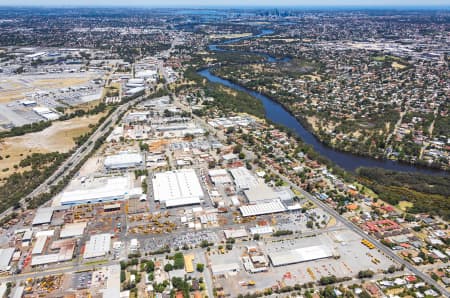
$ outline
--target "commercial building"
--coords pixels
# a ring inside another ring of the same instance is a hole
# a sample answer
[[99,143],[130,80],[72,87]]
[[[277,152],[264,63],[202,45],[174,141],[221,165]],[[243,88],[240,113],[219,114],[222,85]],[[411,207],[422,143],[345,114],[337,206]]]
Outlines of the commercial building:
[[255,226],[257,227],[252,227],[249,229],[251,234],[252,235],[256,235],[256,234],[260,235],[269,234],[273,233],[273,228],[270,226]]
[[57,253],[53,253],[42,255],[32,255],[31,266],[37,266],[61,262],[70,261],[73,257],[74,249],[75,251],[76,241],[73,239],[67,239],[65,240],[61,240],[55,241],[51,244],[50,248],[51,252],[58,251]]
[[238,191],[244,190],[248,190],[250,187],[258,185],[259,183],[258,179],[246,168],[244,167],[237,167],[239,168],[234,168],[230,169],[230,172],[234,180],[236,187]]
[[143,158],[141,154],[139,153],[134,153],[124,152],[124,153],[113,155],[107,156],[104,161],[104,165],[106,170],[118,170],[132,168],[139,167],[143,165]]
[[137,95],[141,93],[143,94],[145,90],[145,87],[137,87],[130,89],[125,92],[126,95],[129,96]]
[[60,114],[46,107],[34,107],[33,110],[34,112],[48,121],[50,121],[57,120],[60,116]]
[[328,247],[324,245],[316,245],[318,246],[313,246],[294,249],[290,250],[286,250],[269,253],[268,257],[274,267],[288,265],[293,264],[315,260],[321,259],[328,258],[333,256],[332,250]]
[[82,236],[84,232],[84,230],[87,224],[87,222],[80,222],[76,223],[71,223],[65,224],[60,233],[60,238],[70,238],[75,237]]
[[59,199],[60,205],[74,205],[104,202],[122,200],[130,198],[139,197],[142,193],[142,189],[140,186],[136,187],[133,182],[131,174],[126,176],[110,177],[106,177],[95,179],[92,181],[86,181],[82,186],[78,186],[72,190],[67,190],[60,194]]
[[14,253],[15,249],[16,248],[3,248],[5,249],[0,249],[0,272],[2,272],[6,271],[10,269],[10,263]]
[[243,228],[239,229],[226,229],[224,230],[224,234],[226,239],[234,238],[241,238],[246,237],[248,236],[247,231]]
[[210,170],[209,169],[208,174],[211,180],[214,184],[215,185],[223,184],[227,184],[232,183],[231,177],[229,175],[226,169],[214,169],[214,170]]
[[204,197],[204,193],[200,184],[200,182],[194,169],[184,169],[182,170],[172,171],[157,173],[153,177],[152,181],[154,196],[154,200],[159,202],[167,207],[174,207],[178,206],[200,204]]
[[43,251],[45,247],[47,240],[48,237],[46,236],[40,236],[36,238],[36,242],[35,243],[32,251],[32,255],[41,254],[42,254]]
[[140,79],[129,79],[127,83],[126,82],[126,87],[132,87],[130,88],[140,87],[144,87],[145,82],[144,79],[138,78]]
[[32,222],[33,227],[34,226],[37,225],[46,224],[50,224],[53,214],[54,209],[51,207],[44,207],[37,209],[36,214]]
[[250,186],[249,189],[245,190],[244,193],[249,203],[266,202],[275,200],[279,198],[278,194],[272,188],[268,186],[263,182],[262,181],[257,184],[258,185],[252,186]]
[[267,214],[271,214],[276,213],[283,212],[287,211],[287,209],[280,199],[265,203],[261,203],[254,205],[241,206],[239,208],[241,212],[242,216],[246,217],[249,216],[253,216]]
[[238,272],[240,271],[240,267],[238,263],[227,263],[225,264],[212,264],[211,266],[211,270],[213,275],[221,275],[234,272]]
[[102,234],[92,235],[90,239],[87,243],[85,249],[83,257],[86,259],[91,258],[101,257],[104,256],[109,253],[111,245],[111,234],[107,233]]

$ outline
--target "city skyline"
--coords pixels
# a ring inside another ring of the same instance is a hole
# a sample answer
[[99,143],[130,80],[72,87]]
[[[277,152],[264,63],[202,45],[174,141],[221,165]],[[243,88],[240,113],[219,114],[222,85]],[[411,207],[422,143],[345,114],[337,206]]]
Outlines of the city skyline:
[[75,7],[86,6],[90,7],[101,6],[105,6],[116,7],[114,6],[127,7],[137,6],[142,7],[155,7],[159,8],[170,7],[241,7],[331,7],[396,7],[432,7],[437,6],[446,7],[450,6],[446,0],[432,0],[430,1],[416,0],[406,2],[402,0],[384,1],[378,1],[372,0],[368,1],[350,0],[343,1],[331,0],[320,0],[313,3],[305,1],[284,0],[276,2],[269,0],[258,1],[254,0],[243,2],[234,0],[228,1],[226,5],[220,2],[211,0],[203,0],[193,3],[181,0],[173,0],[165,1],[164,4],[158,3],[152,1],[136,0],[125,1],[121,0],[112,1],[102,0],[96,1],[94,5],[90,0],[80,0],[75,3],[71,1],[43,0],[33,1],[35,0],[1,0],[0,6],[40,6]]

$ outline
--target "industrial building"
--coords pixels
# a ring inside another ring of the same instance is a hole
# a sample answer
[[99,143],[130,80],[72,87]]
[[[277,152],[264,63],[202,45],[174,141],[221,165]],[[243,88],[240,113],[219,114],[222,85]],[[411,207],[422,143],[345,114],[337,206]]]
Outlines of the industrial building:
[[46,244],[47,240],[48,237],[46,235],[42,236],[36,237],[36,241],[34,244],[32,252],[32,255],[41,254],[42,254],[43,251]]
[[269,202],[265,203],[261,203],[254,205],[241,206],[239,209],[241,212],[242,216],[246,217],[249,216],[253,216],[266,214],[270,214],[288,211],[285,205],[279,199]]
[[154,196],[154,200],[159,202],[167,207],[172,207],[188,205],[200,204],[204,197],[204,193],[200,184],[200,182],[194,169],[182,169],[184,170],[170,171],[155,174],[152,180]]
[[5,249],[0,249],[0,272],[2,272],[6,271],[10,269],[10,263],[12,258],[15,251],[15,248],[3,248]]
[[130,96],[137,95],[141,93],[143,94],[145,90],[145,87],[137,87],[130,89],[125,92],[125,95]]
[[136,79],[129,79],[127,83],[126,82],[126,87],[136,88],[137,87],[144,87],[145,83],[144,79],[140,78]]
[[[75,251],[76,241],[73,239],[68,239],[66,240],[61,240],[55,241],[51,244],[50,249],[53,253],[42,255],[33,255],[32,257],[31,266],[37,266],[44,265],[61,262],[70,261],[73,257],[74,249]],[[59,251],[55,253],[54,251]]]
[[227,170],[223,169],[214,169],[208,171],[208,174],[211,180],[214,184],[214,185],[227,184],[231,184],[232,182],[231,178],[228,173]]
[[67,190],[60,194],[59,199],[60,205],[74,205],[122,200],[135,197],[140,197],[142,190],[141,186],[135,187],[131,175],[125,175],[127,176],[107,177],[99,178],[85,181],[82,185],[77,187],[72,190]]
[[224,264],[212,264],[211,266],[211,270],[213,275],[223,275],[229,273],[235,272],[239,272],[240,271],[240,267],[238,263],[228,263]]
[[82,236],[87,225],[87,222],[77,222],[75,223],[69,223],[65,224],[60,233],[60,238],[69,238]]
[[50,224],[53,214],[54,209],[51,207],[43,207],[38,209],[37,208],[36,214],[32,222],[32,224],[33,226],[45,224]]
[[333,257],[332,250],[328,247],[324,245],[315,245],[317,246],[312,246],[287,250],[279,251],[271,253],[270,252],[268,256],[271,262],[274,267],[294,264],[304,262]]
[[91,258],[101,257],[104,256],[110,252],[111,242],[111,234],[107,233],[102,234],[92,235],[86,245],[83,257],[86,259]]
[[125,152],[119,154],[107,156],[104,161],[104,165],[106,170],[118,170],[132,168],[139,167],[143,165],[143,158],[141,154],[139,153],[133,153]]
[[259,183],[258,179],[246,168],[244,167],[237,167],[239,168],[234,168],[230,169],[230,172],[234,180],[234,182],[238,191],[247,190],[251,187],[253,186],[257,186]]
[[225,229],[224,232],[225,238],[228,239],[232,238],[234,239],[246,237],[248,236],[247,232],[244,227],[239,229]]
[[275,200],[279,198],[279,195],[270,187],[265,184],[265,183],[261,181],[257,185],[253,186],[250,186],[246,191],[245,189],[244,193],[249,203],[253,203],[271,201]]
[[53,110],[46,107],[34,107],[33,110],[34,112],[48,121],[50,121],[57,120],[60,116],[60,114]]

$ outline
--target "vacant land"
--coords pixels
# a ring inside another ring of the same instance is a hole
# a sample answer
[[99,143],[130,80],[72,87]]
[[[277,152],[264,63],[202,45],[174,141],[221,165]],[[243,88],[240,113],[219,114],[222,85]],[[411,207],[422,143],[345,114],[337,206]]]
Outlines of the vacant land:
[[[58,152],[62,153],[67,152],[74,147],[75,143],[73,138],[86,133],[90,130],[89,125],[95,125],[104,114],[101,113],[93,116],[77,118],[65,121],[54,122],[51,126],[39,132],[27,134],[22,136],[7,138],[0,141],[0,152],[3,159],[0,162],[0,178],[4,178],[15,172],[22,172],[27,168],[14,169],[14,165],[16,165],[28,155],[35,153],[41,153]],[[7,171],[3,169],[9,169]]]

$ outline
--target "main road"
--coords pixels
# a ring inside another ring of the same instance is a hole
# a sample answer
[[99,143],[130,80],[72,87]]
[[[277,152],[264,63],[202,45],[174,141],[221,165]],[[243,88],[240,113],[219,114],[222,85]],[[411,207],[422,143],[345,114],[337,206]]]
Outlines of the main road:
[[[373,237],[365,232],[359,227],[348,220],[341,215],[334,209],[295,184],[291,182],[289,178],[281,174],[273,168],[269,167],[272,172],[277,175],[292,188],[298,191],[308,199],[326,211],[333,216],[348,228],[360,236],[369,240],[381,251],[399,264],[403,265],[411,272],[429,284],[434,286],[437,289],[446,297],[450,297],[450,292],[439,284],[428,275],[420,270],[410,263],[397,255],[390,249]],[[202,126],[211,132],[217,132],[216,136],[224,141],[225,137],[220,131],[214,130],[207,124],[205,120],[193,114],[194,119],[200,122]],[[182,104],[178,104],[178,107],[185,109],[189,108]],[[250,153],[250,151],[246,151],[246,153]]]
[[[95,144],[116,122],[121,116],[125,112],[133,105],[137,103],[146,96],[142,95],[121,105],[108,116],[91,135],[85,143],[77,148],[73,154],[67,159],[41,184],[30,193],[19,201],[19,202],[23,208],[27,208],[27,200],[49,191],[51,186],[55,185],[65,177],[82,162],[84,158],[90,154],[94,150]],[[3,212],[0,216],[1,219],[13,212],[13,208],[11,207]]]
[[428,275],[420,270],[410,263],[397,255],[390,249],[384,245],[379,241],[345,218],[330,206],[313,196],[311,194],[290,181],[287,177],[282,175],[277,171],[272,168],[270,168],[271,171],[281,177],[281,179],[291,187],[298,191],[308,199],[326,211],[340,221],[347,227],[354,232],[373,243],[378,249],[395,261],[400,264],[405,266],[408,270],[414,274],[419,277],[427,283],[434,286],[437,289],[446,297],[450,297],[450,292],[446,289],[440,285]]

